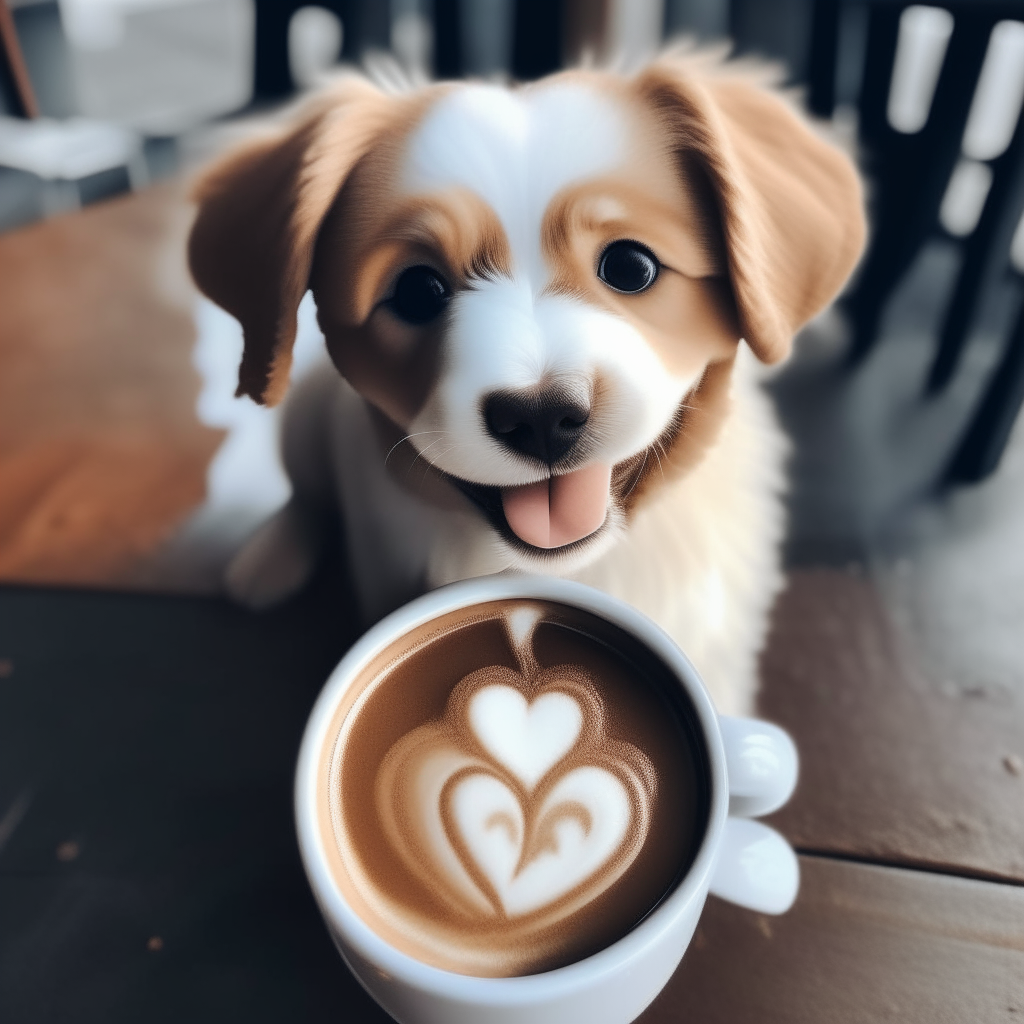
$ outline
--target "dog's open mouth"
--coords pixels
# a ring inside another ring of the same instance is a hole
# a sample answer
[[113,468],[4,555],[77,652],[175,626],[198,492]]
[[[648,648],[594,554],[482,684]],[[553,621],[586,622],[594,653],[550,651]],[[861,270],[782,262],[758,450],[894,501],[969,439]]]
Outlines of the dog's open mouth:
[[452,482],[481,509],[496,528],[509,539],[513,537],[531,548],[550,550],[562,548],[580,542],[599,530],[607,518],[610,499],[611,467],[597,463],[591,463],[577,470],[523,486],[500,487],[477,484],[451,476]]

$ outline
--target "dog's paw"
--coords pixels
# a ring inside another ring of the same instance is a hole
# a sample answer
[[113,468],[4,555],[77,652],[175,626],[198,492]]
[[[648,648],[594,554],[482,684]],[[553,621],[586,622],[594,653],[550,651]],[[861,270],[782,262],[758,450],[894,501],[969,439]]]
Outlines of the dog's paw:
[[253,610],[264,610],[280,604],[303,588],[313,574],[316,561],[316,546],[299,514],[290,503],[259,527],[232,559],[225,572],[224,581],[227,592],[236,602]]

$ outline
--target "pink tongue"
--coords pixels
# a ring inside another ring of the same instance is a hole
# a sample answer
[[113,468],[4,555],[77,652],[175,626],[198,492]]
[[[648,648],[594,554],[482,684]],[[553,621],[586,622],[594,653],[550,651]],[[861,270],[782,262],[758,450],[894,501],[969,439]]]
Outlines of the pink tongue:
[[508,525],[520,539],[531,545],[547,549],[559,547],[584,538],[599,528],[605,520],[609,498],[611,470],[609,466],[593,463],[577,471],[532,484],[502,490],[503,509]]

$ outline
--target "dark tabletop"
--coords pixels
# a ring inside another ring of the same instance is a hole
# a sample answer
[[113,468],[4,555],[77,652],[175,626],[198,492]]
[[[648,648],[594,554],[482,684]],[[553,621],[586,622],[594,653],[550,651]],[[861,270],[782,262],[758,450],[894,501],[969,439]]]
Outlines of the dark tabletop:
[[330,943],[302,874],[290,815],[292,774],[302,728],[318,689],[353,637],[352,617],[339,589],[325,582],[280,612],[255,617],[221,601],[11,588],[0,589],[0,988],[0,1021],[252,1021],[387,1020],[348,974]]
[[[327,573],[309,591],[280,611],[256,616],[218,600],[0,587],[0,1019],[5,1023],[83,1021],[386,1021],[337,957],[317,913],[299,863],[291,815],[291,776],[303,725],[320,686],[358,631],[344,586]],[[1024,1020],[1024,877],[1018,849],[1024,803],[1024,780],[1003,762],[1003,744],[1019,741],[1020,717],[977,700],[954,710],[959,747],[947,740],[955,733],[901,671],[866,581],[853,573],[797,571],[776,610],[761,711],[792,729],[803,754],[803,777],[793,803],[774,820],[800,849],[804,885],[794,910],[779,919],[752,914],[711,899],[683,966],[643,1019],[652,1022],[979,1022]],[[989,736],[990,785],[967,794],[946,791],[939,766],[971,778],[980,747],[974,734]]]

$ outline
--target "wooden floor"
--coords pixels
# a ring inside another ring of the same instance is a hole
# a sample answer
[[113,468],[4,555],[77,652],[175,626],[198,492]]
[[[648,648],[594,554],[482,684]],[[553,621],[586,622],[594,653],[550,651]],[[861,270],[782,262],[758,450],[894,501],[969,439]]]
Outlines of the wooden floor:
[[221,436],[197,422],[193,410],[200,382],[189,361],[195,333],[190,314],[192,295],[184,266],[183,243],[189,214],[176,185],[165,185],[0,236],[0,580],[107,585],[129,583],[158,545],[202,498],[205,469]]
[[[317,920],[293,855],[288,800],[294,742],[320,682],[353,633],[351,616],[315,594],[264,620],[215,602],[21,589],[14,582],[119,588],[136,583],[162,541],[202,498],[204,472],[220,438],[192,413],[199,384],[190,362],[194,333],[181,251],[188,213],[175,186],[162,187],[0,237],[0,582],[0,780],[0,1020],[62,1020],[84,993],[109,1010],[104,1020],[171,1018],[197,998],[220,1019],[271,1020],[294,995],[295,1019],[384,1020],[341,969]],[[795,908],[782,918],[765,918],[710,900],[695,940],[674,980],[642,1019],[651,1022],[987,1022],[1024,1020],[1024,702],[1017,691],[948,692],[924,674],[915,652],[894,631],[870,578],[856,570],[807,566],[793,573],[776,609],[763,669],[762,713],[792,731],[802,756],[802,779],[792,803],[772,819],[800,851],[804,882]],[[217,695],[247,692],[259,680],[262,695],[245,720],[262,745],[242,743]],[[243,899],[272,904],[268,917],[241,914],[244,936],[222,917]],[[139,804],[139,779],[160,779],[161,816]],[[244,754],[228,764],[217,756],[225,737]],[[155,934],[168,945],[159,966],[145,943]],[[266,830],[246,825],[255,807],[267,807]],[[233,833],[217,825],[218,806],[238,825]],[[277,850],[272,865],[252,843]]]

